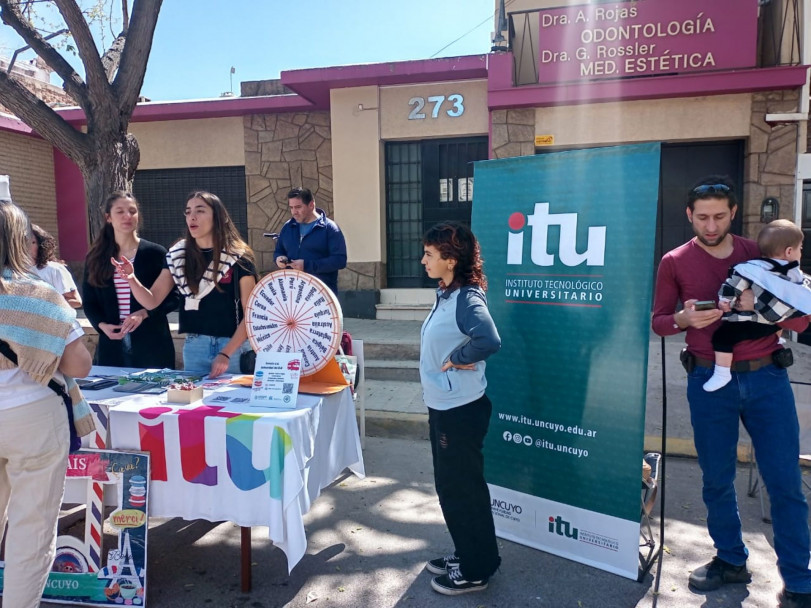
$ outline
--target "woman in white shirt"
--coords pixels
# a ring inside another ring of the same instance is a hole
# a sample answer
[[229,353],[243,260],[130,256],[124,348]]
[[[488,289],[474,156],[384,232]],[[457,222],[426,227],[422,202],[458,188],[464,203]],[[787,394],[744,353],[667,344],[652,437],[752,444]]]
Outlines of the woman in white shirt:
[[56,239],[49,233],[34,223],[31,227],[32,235],[30,242],[30,254],[34,262],[31,270],[61,293],[72,308],[80,308],[83,303],[74,280],[68,269],[56,256]]

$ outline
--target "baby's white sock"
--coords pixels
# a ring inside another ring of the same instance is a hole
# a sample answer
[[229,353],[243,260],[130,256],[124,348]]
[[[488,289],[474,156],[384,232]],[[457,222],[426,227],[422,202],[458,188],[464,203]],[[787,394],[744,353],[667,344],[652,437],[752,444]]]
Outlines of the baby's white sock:
[[703,385],[703,389],[708,392],[713,392],[725,386],[731,381],[731,367],[724,367],[716,364],[714,368],[713,376]]

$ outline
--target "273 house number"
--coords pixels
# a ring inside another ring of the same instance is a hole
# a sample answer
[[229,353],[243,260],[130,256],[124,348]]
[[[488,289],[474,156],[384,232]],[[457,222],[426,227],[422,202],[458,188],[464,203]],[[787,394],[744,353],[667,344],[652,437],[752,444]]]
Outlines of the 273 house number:
[[[450,117],[460,117],[464,112],[464,99],[462,95],[458,94],[453,94],[446,97],[441,95],[435,96],[429,96],[427,99],[427,104],[433,104],[430,117],[436,119],[444,108],[445,113]],[[413,108],[408,116],[408,120],[419,120],[427,118],[424,111],[426,104],[426,98],[420,97],[412,97],[407,104]]]

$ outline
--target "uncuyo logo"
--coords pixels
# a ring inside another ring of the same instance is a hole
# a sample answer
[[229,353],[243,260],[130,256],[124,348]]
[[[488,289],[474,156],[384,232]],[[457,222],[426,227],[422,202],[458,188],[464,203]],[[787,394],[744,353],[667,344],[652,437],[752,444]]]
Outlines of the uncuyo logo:
[[523,510],[521,505],[512,503],[501,499],[493,498],[491,501],[491,508],[505,513],[509,513],[513,514],[518,515],[522,514]]
[[507,265],[518,265],[523,263],[524,229],[528,223],[531,229],[531,242],[530,255],[532,263],[539,266],[552,266],[555,262],[555,255],[548,253],[548,235],[550,226],[560,226],[558,254],[561,262],[567,266],[576,266],[585,262],[587,266],[603,266],[605,256],[606,226],[589,226],[586,250],[582,253],[577,253],[577,231],[578,213],[549,213],[549,202],[535,203],[533,214],[528,216],[518,211],[511,214],[508,221],[510,232],[508,236]]

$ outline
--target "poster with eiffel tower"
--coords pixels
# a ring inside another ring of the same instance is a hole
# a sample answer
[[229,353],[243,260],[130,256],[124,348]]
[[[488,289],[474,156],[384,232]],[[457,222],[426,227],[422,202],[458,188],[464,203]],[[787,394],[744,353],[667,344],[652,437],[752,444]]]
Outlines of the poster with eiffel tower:
[[[150,462],[149,453],[83,449],[69,456],[67,479],[72,484],[85,482],[86,488],[84,527],[74,524],[69,531],[60,530],[54,562],[43,595],[43,600],[50,603],[89,606],[133,606],[144,607],[146,603],[146,573]],[[4,563],[0,561],[0,592]]]

